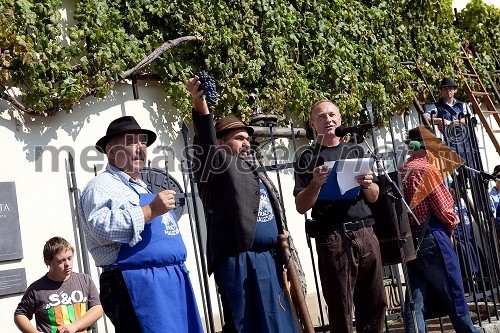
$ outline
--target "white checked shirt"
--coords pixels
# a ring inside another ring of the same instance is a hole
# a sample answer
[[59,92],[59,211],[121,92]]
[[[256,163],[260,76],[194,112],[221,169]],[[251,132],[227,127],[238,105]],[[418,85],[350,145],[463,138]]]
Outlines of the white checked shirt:
[[[139,179],[135,181],[129,176],[115,167],[108,164],[105,171],[97,176],[88,183],[81,195],[79,211],[86,237],[87,246],[94,259],[97,266],[104,266],[114,264],[122,243],[127,243],[132,247],[141,240],[140,234],[144,228],[144,215],[139,203],[139,193],[148,193],[146,184]],[[129,184],[134,187],[137,192],[130,188]]]

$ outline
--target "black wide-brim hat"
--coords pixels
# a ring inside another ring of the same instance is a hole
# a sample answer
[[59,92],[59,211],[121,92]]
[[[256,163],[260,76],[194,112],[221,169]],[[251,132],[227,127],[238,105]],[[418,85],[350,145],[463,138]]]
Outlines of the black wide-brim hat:
[[112,121],[107,128],[106,135],[97,141],[95,145],[96,149],[102,153],[106,153],[106,146],[109,141],[114,137],[118,135],[127,133],[134,134],[147,134],[147,146],[149,146],[156,140],[157,136],[154,132],[146,129],[142,129],[137,122],[134,117],[130,116],[124,116],[119,118]]
[[247,131],[250,136],[252,136],[254,132],[253,128],[244,124],[244,123],[233,114],[229,114],[215,123],[216,137],[220,138],[230,131],[237,129],[243,129]]
[[457,88],[457,86],[453,80],[450,78],[447,77],[443,78],[440,84],[440,89],[446,87],[450,87]]

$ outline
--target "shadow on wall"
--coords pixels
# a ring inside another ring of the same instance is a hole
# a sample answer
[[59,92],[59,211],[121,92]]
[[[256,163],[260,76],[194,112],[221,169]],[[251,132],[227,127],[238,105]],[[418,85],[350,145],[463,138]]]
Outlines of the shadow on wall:
[[[133,115],[134,111],[130,106],[124,103],[134,101],[131,84],[115,84],[114,89],[107,94],[105,98],[101,99],[90,97],[75,105],[74,109],[66,113],[62,112],[52,117],[36,117],[20,113],[6,101],[0,100],[0,126],[9,129],[14,135],[16,140],[24,144],[23,150],[27,161],[34,162],[40,157],[50,143],[58,139],[58,131],[61,130],[67,133],[75,142],[83,127],[91,122],[90,118],[95,115],[99,116],[100,113],[120,106],[123,115]],[[179,131],[176,127],[180,127],[181,118],[179,113],[174,109],[159,85],[155,83],[143,83],[139,82],[139,101],[142,101],[142,108],[148,111],[153,127],[159,138],[158,145],[170,146],[176,138]],[[92,117],[93,122],[100,120]],[[96,133],[96,139],[101,133]]]

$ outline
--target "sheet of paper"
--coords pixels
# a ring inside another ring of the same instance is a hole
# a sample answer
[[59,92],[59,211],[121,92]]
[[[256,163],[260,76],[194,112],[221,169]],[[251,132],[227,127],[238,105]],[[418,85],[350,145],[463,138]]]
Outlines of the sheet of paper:
[[372,172],[374,161],[372,158],[359,158],[355,159],[347,159],[338,161],[337,174],[337,180],[339,187],[340,191],[342,195],[349,190],[359,185],[355,177],[359,175],[363,175]]

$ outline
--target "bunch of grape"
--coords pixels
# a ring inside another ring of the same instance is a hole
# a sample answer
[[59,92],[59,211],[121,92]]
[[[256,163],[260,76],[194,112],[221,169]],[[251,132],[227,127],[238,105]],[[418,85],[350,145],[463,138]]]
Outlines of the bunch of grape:
[[206,97],[206,101],[209,106],[215,105],[216,103],[217,98],[216,85],[213,77],[210,75],[205,71],[200,71],[197,75],[199,79],[200,83],[201,81],[200,89],[204,90],[205,95]]

